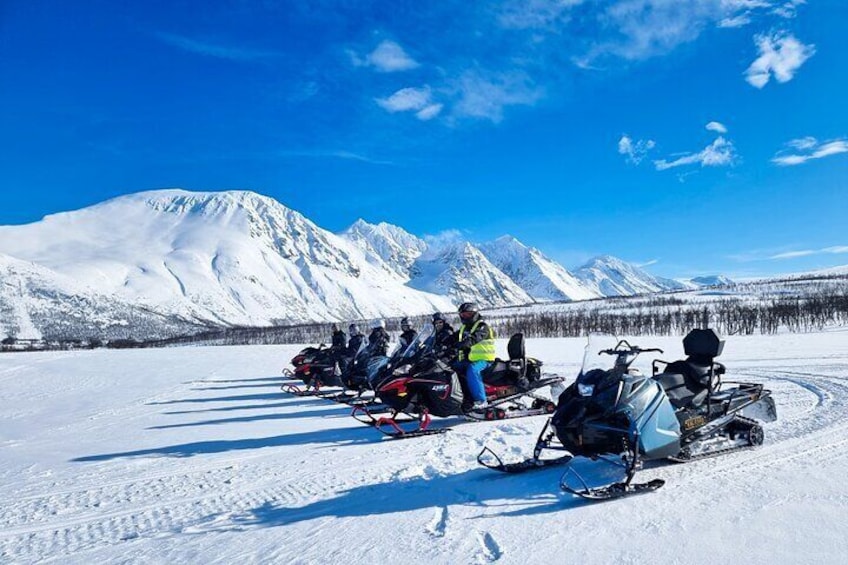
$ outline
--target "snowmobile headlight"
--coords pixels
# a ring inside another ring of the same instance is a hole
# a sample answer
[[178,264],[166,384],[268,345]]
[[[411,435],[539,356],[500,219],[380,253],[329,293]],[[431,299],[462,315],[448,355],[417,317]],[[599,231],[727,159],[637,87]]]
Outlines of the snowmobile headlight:
[[392,375],[395,376],[399,376],[407,374],[411,368],[411,364],[405,364],[398,367],[392,371]]
[[587,397],[592,395],[594,391],[594,384],[584,384],[578,383],[578,393],[582,396]]

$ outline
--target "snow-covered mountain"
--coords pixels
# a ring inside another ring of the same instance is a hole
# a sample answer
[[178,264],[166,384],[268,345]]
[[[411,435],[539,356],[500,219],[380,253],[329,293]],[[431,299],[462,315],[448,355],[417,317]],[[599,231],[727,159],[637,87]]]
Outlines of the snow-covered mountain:
[[623,296],[673,290],[683,290],[689,287],[681,282],[652,276],[637,266],[608,255],[594,258],[574,272],[574,276],[586,286],[602,296]]
[[466,241],[458,240],[430,246],[411,268],[410,286],[426,291],[450,296],[455,302],[474,301],[483,307],[494,307],[532,303],[533,298],[505,274],[492,264],[478,248]]
[[53,215],[30,225],[0,227],[0,252],[43,266],[126,301],[146,306],[164,314],[222,324],[255,325],[338,319],[342,320],[448,310],[452,305],[448,298],[412,289],[369,262],[360,248],[324,229],[272,199],[250,192],[195,193],[176,189],[145,192],[121,197],[82,210]]
[[583,284],[561,265],[543,255],[538,249],[526,246],[515,238],[507,235],[490,242],[479,245],[479,248],[490,262],[509,277],[535,300],[541,301],[586,300],[601,296]]
[[48,268],[0,254],[0,336],[13,336],[21,339],[62,338],[153,338],[202,330],[200,325],[174,316],[165,316],[101,293],[64,275],[52,271]]
[[410,269],[415,261],[427,248],[425,241],[411,234],[399,227],[383,222],[376,224],[372,224],[360,219],[339,235],[358,246],[364,253],[367,260],[372,264],[391,273],[395,274],[405,280],[410,279]]

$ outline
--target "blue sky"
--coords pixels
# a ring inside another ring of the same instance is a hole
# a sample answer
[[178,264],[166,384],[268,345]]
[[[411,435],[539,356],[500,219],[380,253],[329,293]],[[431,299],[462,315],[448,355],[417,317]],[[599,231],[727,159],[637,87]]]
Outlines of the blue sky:
[[272,196],[330,230],[341,230],[359,217],[398,224],[419,236],[457,229],[474,241],[509,233],[572,267],[596,254],[610,253],[666,276],[689,276],[720,272],[742,277],[848,264],[848,63],[848,4],[842,0],[676,0],[333,1],[119,2],[91,0],[82,3],[6,0],[0,9],[0,225],[33,222],[49,213],[83,207],[121,194],[168,186],[197,190],[249,189]]

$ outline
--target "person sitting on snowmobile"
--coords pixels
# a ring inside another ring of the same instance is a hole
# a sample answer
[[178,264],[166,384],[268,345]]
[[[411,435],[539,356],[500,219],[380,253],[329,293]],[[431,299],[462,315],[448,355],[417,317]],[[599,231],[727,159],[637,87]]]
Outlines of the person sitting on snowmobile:
[[349,329],[350,338],[344,352],[344,360],[342,369],[344,370],[353,360],[359,351],[365,338],[365,337],[360,331],[356,324],[350,324],[348,329]]
[[433,347],[434,351],[439,352],[452,347],[455,345],[455,334],[454,330],[447,322],[442,314],[437,312],[433,314],[432,321],[434,329],[433,340]]
[[376,320],[368,338],[368,344],[372,351],[372,356],[387,356],[390,337],[385,328],[385,320]]
[[332,328],[331,347],[335,350],[339,352],[343,351],[346,346],[346,335],[339,327],[337,323],[333,323],[331,327]]
[[458,311],[462,324],[457,334],[456,348],[458,352],[458,360],[454,367],[460,376],[464,375],[466,384],[473,401],[470,410],[475,411],[483,410],[488,407],[482,373],[495,359],[495,336],[493,330],[482,319],[477,307],[474,303],[467,302],[460,305]]
[[399,343],[401,350],[405,349],[414,341],[416,337],[418,332],[412,328],[409,319],[405,316],[401,321],[401,326],[402,332],[399,338]]

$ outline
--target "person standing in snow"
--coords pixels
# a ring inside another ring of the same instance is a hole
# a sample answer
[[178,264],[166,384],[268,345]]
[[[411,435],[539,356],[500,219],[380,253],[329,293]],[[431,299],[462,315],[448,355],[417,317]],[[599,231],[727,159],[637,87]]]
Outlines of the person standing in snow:
[[405,316],[401,321],[401,326],[402,332],[399,338],[399,343],[401,350],[406,349],[415,339],[417,335],[417,331],[412,328],[409,319]]
[[368,343],[373,356],[387,356],[390,337],[385,328],[386,325],[384,319],[375,321],[368,339]]
[[473,401],[470,409],[474,411],[484,410],[488,407],[482,373],[495,359],[495,335],[490,327],[482,318],[475,303],[466,302],[460,305],[458,311],[462,324],[457,334],[457,342],[458,360],[455,367],[459,375],[465,377],[465,382]]

